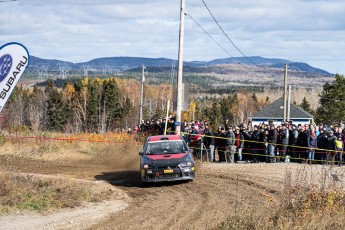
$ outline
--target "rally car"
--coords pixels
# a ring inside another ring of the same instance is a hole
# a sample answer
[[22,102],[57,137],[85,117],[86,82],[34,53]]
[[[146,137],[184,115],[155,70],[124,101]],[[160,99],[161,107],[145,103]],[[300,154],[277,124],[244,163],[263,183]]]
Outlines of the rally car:
[[141,182],[147,182],[175,181],[186,180],[193,180],[195,177],[195,170],[193,158],[189,151],[188,147],[183,138],[179,135],[161,135],[157,136],[151,136],[147,138],[142,150],[139,154],[140,158]]

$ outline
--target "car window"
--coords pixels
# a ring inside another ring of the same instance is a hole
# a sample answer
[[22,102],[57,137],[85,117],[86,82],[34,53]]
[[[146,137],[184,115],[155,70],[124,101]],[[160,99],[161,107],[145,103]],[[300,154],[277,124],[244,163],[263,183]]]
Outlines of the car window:
[[187,151],[187,149],[183,141],[166,141],[162,142],[154,142],[148,143],[145,154],[155,154],[153,155],[162,154],[174,154],[183,153]]

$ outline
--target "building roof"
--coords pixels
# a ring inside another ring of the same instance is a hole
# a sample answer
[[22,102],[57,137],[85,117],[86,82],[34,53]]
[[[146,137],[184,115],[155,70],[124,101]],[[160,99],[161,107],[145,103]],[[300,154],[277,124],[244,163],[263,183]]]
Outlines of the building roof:
[[[283,119],[284,115],[284,101],[282,97],[277,100],[263,108],[261,111],[259,111],[252,115],[252,119],[255,118],[276,118]],[[301,108],[297,106],[290,103],[290,119],[304,119],[312,119],[314,115],[312,115]]]

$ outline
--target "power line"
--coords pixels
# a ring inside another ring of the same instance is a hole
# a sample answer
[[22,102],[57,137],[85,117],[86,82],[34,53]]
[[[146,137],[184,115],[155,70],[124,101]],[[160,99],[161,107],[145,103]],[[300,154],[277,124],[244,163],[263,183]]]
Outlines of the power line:
[[5,2],[20,1],[18,0],[0,0],[0,2],[4,3]]
[[262,66],[260,66],[255,63],[242,52],[230,38],[226,33],[219,23],[218,22],[214,16],[204,0],[202,0],[203,3],[206,8],[211,16],[222,32],[230,42],[238,51],[240,53],[251,63],[256,66],[262,68]]
[[213,41],[223,50],[231,57],[240,65],[246,69],[253,72],[255,75],[256,73],[254,72],[250,69],[249,69],[244,65],[240,62],[232,55],[218,42],[199,24],[191,15],[186,13],[186,15],[188,15],[201,30]]
[[[256,75],[257,75],[253,70],[246,68],[248,67],[244,65],[240,62],[233,56],[218,42],[198,23],[189,13],[186,13],[186,15],[190,17],[199,28],[213,41],[225,52],[231,57],[240,65],[246,69],[252,72]],[[340,99],[333,99],[319,96],[320,100],[322,98],[328,100],[334,101],[338,101]],[[308,76],[306,72],[302,71],[301,73],[306,75],[307,76]],[[260,68],[262,68],[261,66]],[[265,67],[264,69],[266,69]]]

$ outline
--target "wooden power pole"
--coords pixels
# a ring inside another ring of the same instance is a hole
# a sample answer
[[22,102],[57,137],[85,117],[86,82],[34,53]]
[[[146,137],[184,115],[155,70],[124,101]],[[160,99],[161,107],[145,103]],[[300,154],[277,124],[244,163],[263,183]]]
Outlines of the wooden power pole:
[[176,116],[176,130],[175,128],[176,134],[180,134],[181,118],[182,104],[183,104],[182,100],[183,94],[182,96],[183,88],[182,82],[183,64],[183,57],[184,37],[184,27],[185,7],[185,0],[181,0],[180,15],[180,21],[179,42],[178,61],[178,65],[177,86],[177,95]]
[[144,89],[145,73],[145,68],[146,68],[143,64],[142,68],[142,72],[141,87],[140,101],[140,105],[139,120],[139,125],[140,125],[143,118],[143,99]]
[[288,66],[286,63],[285,68],[284,83],[284,112],[283,121],[286,122],[287,120],[287,70]]

